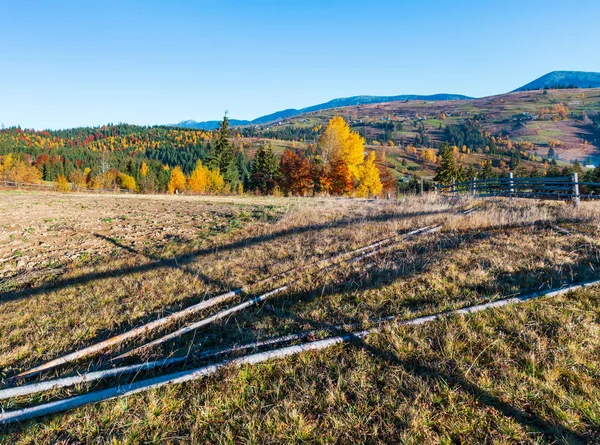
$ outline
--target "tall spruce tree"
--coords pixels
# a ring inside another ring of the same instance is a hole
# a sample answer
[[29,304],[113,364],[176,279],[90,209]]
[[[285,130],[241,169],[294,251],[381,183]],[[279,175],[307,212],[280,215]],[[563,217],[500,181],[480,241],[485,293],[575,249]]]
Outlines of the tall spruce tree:
[[279,160],[273,152],[271,145],[267,143],[260,144],[260,146],[252,162],[251,169],[251,176],[250,178],[251,188],[258,190],[264,194],[271,194],[276,187],[279,176]]
[[435,181],[444,184],[448,184],[452,182],[452,179],[457,179],[458,172],[454,155],[453,149],[445,142],[440,149],[440,164],[436,172],[436,176],[434,178]]
[[219,129],[217,130],[216,139],[212,145],[210,154],[207,164],[210,169],[218,170],[230,186],[236,186],[239,181],[240,177],[236,161],[234,154],[233,145],[229,139],[230,137],[229,119],[226,112],[222,122],[219,125]]

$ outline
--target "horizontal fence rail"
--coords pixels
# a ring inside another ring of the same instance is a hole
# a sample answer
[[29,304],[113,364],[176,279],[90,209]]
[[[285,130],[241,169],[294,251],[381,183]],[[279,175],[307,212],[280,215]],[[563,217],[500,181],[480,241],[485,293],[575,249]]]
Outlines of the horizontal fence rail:
[[600,199],[600,183],[588,182],[579,182],[577,173],[567,177],[521,178],[514,178],[511,173],[509,177],[484,179],[479,180],[475,179],[465,182],[458,183],[454,181],[450,184],[436,184],[437,189],[443,193],[452,195],[463,194],[470,194],[475,196],[486,197],[497,196],[571,201],[577,206],[581,199]]

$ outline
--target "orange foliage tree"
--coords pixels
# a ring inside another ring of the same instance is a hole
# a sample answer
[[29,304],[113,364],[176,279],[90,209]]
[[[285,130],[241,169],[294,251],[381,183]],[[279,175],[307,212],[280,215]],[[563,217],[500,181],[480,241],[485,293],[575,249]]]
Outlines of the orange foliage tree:
[[41,182],[41,174],[38,169],[20,156],[16,156],[10,153],[2,157],[0,161],[0,180],[8,181],[18,183],[36,184]]
[[281,177],[280,184],[284,193],[288,195],[298,195],[305,196],[311,191],[313,186],[311,177],[310,166],[308,159],[295,153],[288,149],[282,155],[280,161],[280,169]]
[[354,187],[354,181],[347,164],[342,159],[338,159],[331,162],[326,168],[324,177],[321,180],[321,185],[324,192],[335,195],[342,195],[350,193]]

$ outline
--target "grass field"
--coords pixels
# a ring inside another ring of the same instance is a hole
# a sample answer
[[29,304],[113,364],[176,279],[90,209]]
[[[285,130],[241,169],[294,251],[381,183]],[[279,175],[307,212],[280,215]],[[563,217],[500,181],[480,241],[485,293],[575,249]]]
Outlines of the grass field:
[[[7,411],[169,372],[201,366],[192,353],[313,329],[315,339],[340,331],[336,326],[357,323],[366,329],[375,318],[392,315],[405,319],[596,278],[600,264],[600,205],[585,202],[577,209],[565,203],[516,200],[450,200],[433,196],[407,198],[401,201],[336,199],[53,194],[0,191],[0,368],[6,377],[215,295],[279,272],[427,225],[444,224],[441,231],[396,243],[370,259],[321,272],[314,267],[271,284],[251,288],[250,297],[288,282],[289,290],[243,312],[128,359],[126,363],[191,353],[188,362],[172,367],[0,402]],[[351,343],[252,366],[230,367],[199,381],[164,388],[0,428],[0,443],[386,443],[600,443],[600,287],[470,315],[449,317],[417,328],[387,324],[382,332]],[[105,367],[109,358],[222,308],[218,306],[147,337],[131,341],[110,352],[44,373],[38,380]],[[551,223],[573,232],[570,237],[551,229]],[[466,216],[460,211],[474,207],[479,210]],[[228,307],[250,296],[242,295]]]

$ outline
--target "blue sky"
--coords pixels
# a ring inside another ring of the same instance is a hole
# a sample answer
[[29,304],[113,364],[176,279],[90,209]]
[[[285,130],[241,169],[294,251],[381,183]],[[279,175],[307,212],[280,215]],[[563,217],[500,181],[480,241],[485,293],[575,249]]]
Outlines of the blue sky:
[[179,122],[184,119],[205,120],[220,118],[226,109],[233,118],[250,119],[285,108],[300,108],[336,98],[363,94],[378,95],[452,93],[482,96],[508,92],[552,70],[600,71],[600,1],[519,0],[443,1],[211,1],[58,1],[0,0],[0,124],[42,129],[124,122],[147,125]]

